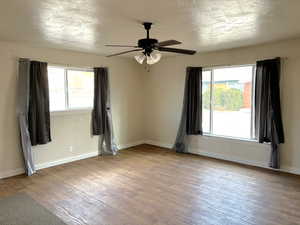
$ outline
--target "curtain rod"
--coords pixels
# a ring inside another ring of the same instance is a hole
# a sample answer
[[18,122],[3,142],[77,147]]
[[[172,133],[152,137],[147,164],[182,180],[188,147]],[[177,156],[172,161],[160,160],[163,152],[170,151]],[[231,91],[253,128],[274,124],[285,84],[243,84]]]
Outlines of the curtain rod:
[[95,67],[108,67],[106,66],[101,65],[97,66],[92,67],[88,66],[77,66],[73,64],[63,63],[50,62],[50,61],[40,59],[32,58],[19,57],[18,60],[30,59],[28,60],[33,61],[38,61],[47,62],[49,66],[65,67],[80,69],[86,69],[93,70],[94,68]]
[[[48,62],[47,61],[48,65],[55,67],[66,67],[76,69],[85,69],[92,70],[95,68],[93,67],[81,66],[77,66],[69,64],[56,63]],[[100,67],[102,67],[101,65]]]
[[216,68],[220,67],[225,68],[235,67],[238,66],[243,67],[255,65],[255,63],[247,64],[242,64],[236,63],[238,64],[223,64],[207,65],[203,65],[202,68],[205,69]]
[[216,64],[212,65],[208,64],[205,65],[205,64],[201,67],[205,68],[220,67],[227,67],[242,66],[246,66],[255,65],[257,61],[272,59],[279,58],[283,60],[287,60],[289,58],[287,57],[271,57],[269,58],[259,59],[252,63],[242,64],[238,63],[230,64]]

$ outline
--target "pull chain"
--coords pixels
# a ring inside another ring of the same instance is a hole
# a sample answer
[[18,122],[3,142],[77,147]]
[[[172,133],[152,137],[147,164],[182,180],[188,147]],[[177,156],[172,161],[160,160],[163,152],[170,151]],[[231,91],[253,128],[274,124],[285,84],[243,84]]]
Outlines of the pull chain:
[[150,72],[150,64],[149,66],[146,62],[144,68],[147,72]]

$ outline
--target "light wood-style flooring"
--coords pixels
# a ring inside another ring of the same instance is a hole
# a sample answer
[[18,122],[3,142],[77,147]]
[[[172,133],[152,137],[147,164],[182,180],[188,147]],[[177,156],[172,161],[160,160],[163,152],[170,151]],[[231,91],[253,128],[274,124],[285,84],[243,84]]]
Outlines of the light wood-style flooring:
[[95,157],[63,165],[41,170],[31,178],[23,175],[0,180],[0,198],[20,192],[26,193],[70,225],[199,225],[293,225],[300,224],[300,176],[291,175],[222,161],[194,155],[184,154],[178,154],[169,150],[147,145],[141,145],[127,150],[123,150],[116,156]]

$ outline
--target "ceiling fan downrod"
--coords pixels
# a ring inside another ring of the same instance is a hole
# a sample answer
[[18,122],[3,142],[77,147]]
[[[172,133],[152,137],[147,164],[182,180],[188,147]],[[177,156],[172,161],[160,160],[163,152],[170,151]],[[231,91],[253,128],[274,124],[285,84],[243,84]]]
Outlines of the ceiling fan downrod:
[[151,28],[152,23],[150,22],[144,22],[143,24],[145,29],[147,33],[147,39],[149,39],[149,31]]

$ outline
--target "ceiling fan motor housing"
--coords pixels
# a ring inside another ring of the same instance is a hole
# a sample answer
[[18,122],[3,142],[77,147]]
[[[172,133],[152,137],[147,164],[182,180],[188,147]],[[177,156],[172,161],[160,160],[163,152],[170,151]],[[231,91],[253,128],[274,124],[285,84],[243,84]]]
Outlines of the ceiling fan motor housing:
[[150,54],[152,52],[155,45],[156,43],[157,45],[158,41],[157,39],[145,38],[147,39],[140,39],[138,42],[138,47],[142,48],[144,49],[146,54]]

